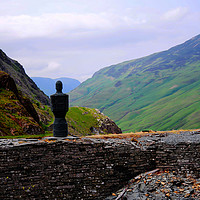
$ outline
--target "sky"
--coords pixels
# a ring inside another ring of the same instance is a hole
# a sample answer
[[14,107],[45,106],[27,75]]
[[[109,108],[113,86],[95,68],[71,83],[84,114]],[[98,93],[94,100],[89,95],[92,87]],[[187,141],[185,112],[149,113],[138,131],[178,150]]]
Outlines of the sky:
[[97,71],[102,68],[125,61],[134,59],[168,49],[193,37],[200,34],[200,0],[0,0],[0,48],[10,57],[21,63],[30,77],[46,77],[53,78],[66,77],[78,79],[81,82],[91,77]]

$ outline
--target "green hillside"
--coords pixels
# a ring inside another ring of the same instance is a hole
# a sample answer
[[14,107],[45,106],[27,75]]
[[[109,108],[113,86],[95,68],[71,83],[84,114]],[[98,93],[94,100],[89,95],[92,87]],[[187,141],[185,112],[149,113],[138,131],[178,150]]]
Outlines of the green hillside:
[[15,136],[27,134],[28,135],[33,135],[44,134],[44,128],[42,127],[42,123],[39,118],[38,114],[35,109],[34,106],[28,98],[26,97],[18,90],[14,81],[8,74],[2,71],[0,71],[0,136]]
[[[8,57],[1,49],[0,52],[0,137],[18,137],[30,135],[44,135],[44,133],[47,135],[52,135],[53,114],[51,111],[49,104],[49,98],[43,93],[26,73],[22,65]],[[85,108],[81,107],[71,107],[68,112],[66,117],[68,124],[70,134],[81,136],[84,135],[100,134],[115,133],[121,133],[121,129],[110,119],[96,109]],[[55,91],[55,84],[53,84],[51,89]],[[66,78],[61,78],[61,80],[65,83]]]
[[200,34],[182,44],[174,47],[168,50],[145,57],[125,62],[105,68],[95,73],[92,78],[84,82],[78,87],[70,93],[71,105],[76,106],[84,106],[97,108],[114,120],[123,131],[139,131],[144,129],[165,130],[185,128],[200,128],[200,54]]
[[66,118],[68,125],[69,132],[74,135],[81,136],[99,134],[117,133],[121,133],[121,131],[114,122],[98,110],[96,109],[87,108],[83,107],[71,107],[68,112],[66,116]]
[[[52,130],[51,124],[53,123],[53,113],[48,105],[44,105],[38,101],[32,100],[33,104],[30,99],[26,97],[18,90],[16,85],[14,79],[9,76],[6,72],[0,71],[0,136],[10,136],[14,137],[24,135],[44,135],[46,130]],[[121,129],[119,129],[113,121],[96,109],[85,108],[83,107],[71,107],[68,112],[66,117],[68,124],[70,134],[81,136],[84,135],[102,134],[113,133],[121,133]],[[53,134],[51,131],[45,134]]]

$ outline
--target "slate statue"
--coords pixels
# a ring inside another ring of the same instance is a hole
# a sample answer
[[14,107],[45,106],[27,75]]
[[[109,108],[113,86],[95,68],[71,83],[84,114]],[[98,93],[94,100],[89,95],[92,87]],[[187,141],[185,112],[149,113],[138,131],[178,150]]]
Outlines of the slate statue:
[[63,86],[61,81],[57,81],[56,84],[56,93],[50,96],[51,105],[51,109],[55,117],[55,118],[53,126],[53,136],[56,137],[67,137],[68,133],[68,126],[66,121],[65,116],[68,111],[69,107],[69,97],[67,94],[63,94],[62,91]]

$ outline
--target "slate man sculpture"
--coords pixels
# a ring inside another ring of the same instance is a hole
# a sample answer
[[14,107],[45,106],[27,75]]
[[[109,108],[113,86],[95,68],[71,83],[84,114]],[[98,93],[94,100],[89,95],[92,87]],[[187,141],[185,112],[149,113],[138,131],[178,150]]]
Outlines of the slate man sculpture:
[[53,136],[56,137],[66,137],[68,134],[68,126],[66,121],[65,116],[68,111],[69,107],[69,97],[67,94],[63,94],[62,91],[63,86],[61,81],[57,81],[56,84],[56,93],[50,96],[51,105],[51,109],[55,117],[54,123],[53,126]]

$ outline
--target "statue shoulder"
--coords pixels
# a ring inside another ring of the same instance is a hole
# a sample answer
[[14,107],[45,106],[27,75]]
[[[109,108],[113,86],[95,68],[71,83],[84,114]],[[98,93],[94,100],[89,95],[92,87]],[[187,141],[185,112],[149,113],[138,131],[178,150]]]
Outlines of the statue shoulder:
[[50,95],[50,97],[61,96],[70,96],[68,94],[60,93],[56,93],[52,95]]

